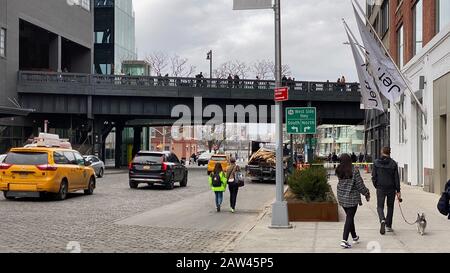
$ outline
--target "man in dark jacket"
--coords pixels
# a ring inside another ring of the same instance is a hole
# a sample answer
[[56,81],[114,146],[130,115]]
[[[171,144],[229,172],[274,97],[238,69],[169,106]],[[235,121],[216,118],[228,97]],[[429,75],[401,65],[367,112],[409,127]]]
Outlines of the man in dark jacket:
[[[397,163],[390,158],[391,149],[387,147],[382,149],[382,157],[375,162],[372,174],[372,180],[374,185],[377,190],[377,209],[381,225],[380,232],[383,236],[386,232],[393,232],[392,227],[394,210],[395,198],[401,199],[401,190]],[[384,207],[387,199],[387,217],[384,213]]]

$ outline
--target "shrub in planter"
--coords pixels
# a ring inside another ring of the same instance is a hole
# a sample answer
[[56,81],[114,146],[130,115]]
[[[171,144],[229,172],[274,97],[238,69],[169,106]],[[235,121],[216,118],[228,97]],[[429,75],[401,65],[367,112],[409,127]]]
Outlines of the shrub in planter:
[[307,202],[322,202],[327,201],[328,194],[330,191],[330,187],[327,180],[327,172],[325,168],[320,166],[315,167],[306,169],[301,171],[297,170],[288,178],[288,184],[291,190],[298,198]]

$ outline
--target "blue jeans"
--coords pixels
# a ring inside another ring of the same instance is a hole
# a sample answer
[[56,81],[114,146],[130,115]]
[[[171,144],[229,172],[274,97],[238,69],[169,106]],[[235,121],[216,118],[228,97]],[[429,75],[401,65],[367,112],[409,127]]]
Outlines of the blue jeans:
[[217,208],[221,206],[223,202],[223,192],[215,192],[216,208],[217,206]]

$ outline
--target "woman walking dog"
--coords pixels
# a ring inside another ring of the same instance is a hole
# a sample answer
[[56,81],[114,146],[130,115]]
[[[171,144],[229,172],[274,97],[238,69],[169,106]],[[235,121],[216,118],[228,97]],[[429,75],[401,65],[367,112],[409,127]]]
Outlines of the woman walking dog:
[[345,249],[351,248],[352,246],[348,241],[349,236],[351,233],[353,240],[353,244],[357,244],[360,239],[356,232],[354,220],[358,207],[358,206],[362,206],[361,194],[365,196],[368,202],[370,199],[370,193],[365,185],[358,168],[353,167],[351,155],[345,154],[341,156],[341,162],[335,171],[339,181],[337,188],[338,202],[343,208],[346,214],[346,220],[344,228],[343,237],[340,246]]

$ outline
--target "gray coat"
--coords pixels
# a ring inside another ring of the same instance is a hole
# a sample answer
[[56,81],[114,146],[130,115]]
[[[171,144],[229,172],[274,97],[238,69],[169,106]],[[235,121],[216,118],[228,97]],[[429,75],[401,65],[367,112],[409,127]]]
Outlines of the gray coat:
[[365,187],[364,182],[361,176],[358,168],[354,168],[353,173],[353,178],[349,179],[340,179],[337,188],[338,201],[341,206],[345,208],[349,208],[359,206],[357,205],[362,205],[361,195],[368,196],[370,193],[366,186]]

